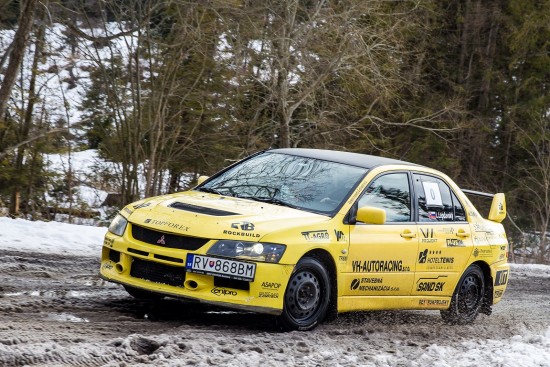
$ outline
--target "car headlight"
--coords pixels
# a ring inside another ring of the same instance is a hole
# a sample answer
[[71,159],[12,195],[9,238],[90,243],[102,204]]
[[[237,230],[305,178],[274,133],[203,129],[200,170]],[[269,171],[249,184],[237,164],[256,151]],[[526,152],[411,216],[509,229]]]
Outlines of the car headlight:
[[118,214],[116,216],[111,223],[108,228],[108,231],[116,235],[121,236],[122,236],[125,230],[128,223],[128,221],[122,215]]
[[221,256],[243,258],[274,263],[278,263],[286,249],[286,245],[270,243],[250,242],[246,241],[226,240],[218,240],[207,252],[208,255],[217,255]]

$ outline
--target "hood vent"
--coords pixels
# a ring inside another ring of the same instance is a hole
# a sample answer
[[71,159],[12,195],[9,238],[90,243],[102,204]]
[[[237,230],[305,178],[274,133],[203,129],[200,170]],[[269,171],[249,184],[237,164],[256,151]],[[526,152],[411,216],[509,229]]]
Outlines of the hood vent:
[[238,215],[238,213],[209,208],[178,202],[174,202],[167,207],[181,210],[208,215],[215,216],[225,216]]

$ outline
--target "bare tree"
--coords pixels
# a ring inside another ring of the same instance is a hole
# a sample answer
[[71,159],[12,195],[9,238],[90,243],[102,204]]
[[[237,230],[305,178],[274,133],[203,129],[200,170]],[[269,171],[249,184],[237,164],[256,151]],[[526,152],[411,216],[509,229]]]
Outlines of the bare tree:
[[526,193],[525,197],[531,202],[530,208],[537,214],[532,218],[537,228],[536,232],[538,239],[538,261],[542,262],[546,261],[548,253],[548,230],[550,222],[550,115],[547,110],[541,116],[534,118],[529,129],[516,125],[518,132],[518,141],[529,159],[528,164],[520,168],[522,171],[519,181],[521,185],[519,191]]
[[[23,142],[29,141],[29,136],[33,123],[34,106],[37,101],[36,83],[39,61],[42,56],[45,29],[44,28],[44,24],[41,24],[38,29],[35,44],[28,91],[28,100],[23,119],[18,132],[19,140]],[[19,144],[16,150],[14,169],[15,175],[19,178],[23,176],[23,162],[25,154],[25,144]],[[19,214],[20,194],[20,190],[23,189],[20,185],[14,185],[12,192],[10,203],[10,215],[15,216]]]
[[0,118],[2,118],[5,109],[19,70],[21,64],[24,56],[31,29],[32,29],[35,11],[38,1],[36,0],[27,0],[22,2],[22,9],[18,24],[19,25],[14,37],[12,44],[9,48],[10,52],[10,56],[6,71],[0,87]]

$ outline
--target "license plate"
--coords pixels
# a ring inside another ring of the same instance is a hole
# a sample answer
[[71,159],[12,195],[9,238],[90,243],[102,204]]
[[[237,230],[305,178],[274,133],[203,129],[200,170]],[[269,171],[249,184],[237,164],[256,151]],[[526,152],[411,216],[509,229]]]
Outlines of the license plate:
[[250,282],[254,280],[256,268],[256,264],[252,263],[225,259],[193,254],[188,254],[186,261],[186,271],[196,273],[216,276]]

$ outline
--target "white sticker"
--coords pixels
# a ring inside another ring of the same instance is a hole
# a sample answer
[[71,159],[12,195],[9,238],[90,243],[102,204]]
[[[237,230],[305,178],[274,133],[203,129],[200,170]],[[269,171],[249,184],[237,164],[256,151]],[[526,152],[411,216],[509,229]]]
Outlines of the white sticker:
[[442,201],[442,199],[438,184],[433,182],[422,182],[422,184],[424,188],[426,199],[426,205],[429,206],[443,206]]

